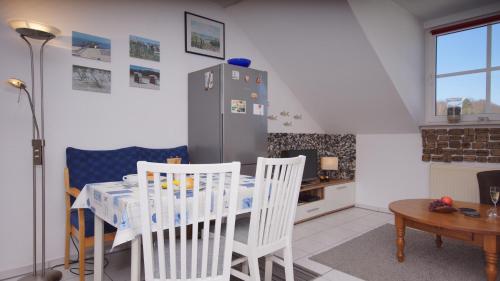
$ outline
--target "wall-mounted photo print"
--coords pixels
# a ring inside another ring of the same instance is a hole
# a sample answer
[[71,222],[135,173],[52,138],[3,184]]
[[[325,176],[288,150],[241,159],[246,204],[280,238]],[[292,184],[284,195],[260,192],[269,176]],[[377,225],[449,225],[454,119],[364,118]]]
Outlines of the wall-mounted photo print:
[[225,59],[225,27],[224,23],[187,12],[185,12],[185,52],[221,59]]
[[148,68],[134,65],[130,65],[130,86],[133,87],[149,89],[158,90],[160,89],[160,71],[155,69]]
[[111,93],[111,71],[107,70],[99,69],[76,65],[73,65],[72,76],[72,89],[75,90],[87,91],[105,93]]
[[96,36],[73,31],[72,34],[72,55],[78,57],[96,60],[107,62],[111,62],[111,41],[106,38]]
[[155,61],[160,62],[160,42],[136,36],[130,35],[129,39],[130,49],[130,57],[142,59]]

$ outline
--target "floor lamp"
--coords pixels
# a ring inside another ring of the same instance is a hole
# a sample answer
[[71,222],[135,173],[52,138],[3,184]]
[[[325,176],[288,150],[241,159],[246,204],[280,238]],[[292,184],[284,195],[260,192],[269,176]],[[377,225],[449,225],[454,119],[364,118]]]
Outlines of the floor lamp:
[[[31,88],[32,94],[30,95],[25,83],[17,79],[9,79],[8,83],[27,94],[32,114],[33,132],[33,138],[32,142],[33,150],[33,269],[32,274],[21,278],[19,281],[59,281],[62,277],[62,273],[56,270],[46,269],[45,250],[45,151],[44,128],[44,102],[43,79],[43,53],[45,45],[56,36],[60,32],[57,28],[37,23],[24,20],[13,20],[9,22],[10,27],[20,34],[20,37],[27,43],[30,52],[31,66]],[[28,39],[42,40],[43,42],[40,48],[40,122],[38,124],[36,107],[34,69],[34,64],[33,47]],[[41,228],[41,259],[42,267],[40,272],[37,272],[37,220],[36,216],[37,208],[36,204],[37,196],[37,182],[38,180],[37,173],[40,168],[41,172],[41,215],[42,219]]]

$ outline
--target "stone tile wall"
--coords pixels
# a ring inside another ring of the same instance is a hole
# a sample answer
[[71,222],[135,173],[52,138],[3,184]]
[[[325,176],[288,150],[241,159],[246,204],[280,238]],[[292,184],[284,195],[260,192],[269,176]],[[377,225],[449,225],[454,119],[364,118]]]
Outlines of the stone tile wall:
[[428,162],[465,162],[500,163],[500,128],[452,128],[448,129],[421,129],[422,138],[423,150],[422,160]]
[[[355,175],[356,157],[356,136],[352,134],[304,134],[282,133],[270,133],[268,136],[268,151],[269,157],[279,157],[283,150],[318,149],[318,160],[323,156],[335,156],[339,158],[339,170],[335,173],[335,177],[341,179],[354,179]],[[318,162],[318,173],[319,173],[320,166]]]

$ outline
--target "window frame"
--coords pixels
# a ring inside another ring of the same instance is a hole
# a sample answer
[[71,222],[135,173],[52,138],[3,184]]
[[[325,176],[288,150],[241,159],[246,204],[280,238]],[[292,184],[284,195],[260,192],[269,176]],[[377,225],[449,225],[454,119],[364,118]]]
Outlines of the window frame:
[[[486,108],[488,109],[491,104],[491,76],[493,71],[500,71],[500,66],[492,67],[492,47],[493,25],[500,23],[500,22],[490,22],[490,23],[458,29],[434,35],[430,32],[426,32],[425,45],[425,63],[426,67],[425,71],[426,97],[425,109],[426,115],[426,123],[447,123],[447,116],[436,115],[436,82],[437,78],[454,77],[467,74],[486,73]],[[440,74],[436,75],[437,61],[437,37],[445,35],[477,28],[483,27],[487,27],[486,67],[485,68]],[[490,122],[498,123],[500,120],[500,113],[482,113],[470,115],[462,115],[462,122],[467,123],[478,123],[482,124]]]

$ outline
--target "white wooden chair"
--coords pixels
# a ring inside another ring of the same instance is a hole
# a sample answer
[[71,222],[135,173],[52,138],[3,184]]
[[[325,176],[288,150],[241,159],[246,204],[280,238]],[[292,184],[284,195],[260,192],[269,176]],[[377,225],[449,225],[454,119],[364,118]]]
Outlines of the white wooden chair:
[[[265,276],[265,281],[271,281],[273,261],[285,267],[286,281],[293,281],[292,233],[295,215],[305,161],[304,155],[293,158],[258,158],[256,174],[256,182],[253,199],[251,215],[249,221],[244,219],[236,221],[235,239],[233,251],[243,256],[233,261],[232,266],[242,264],[244,269],[241,271],[231,268],[232,275],[243,280],[260,281],[258,262],[259,257],[266,257]],[[276,251],[283,250],[283,261],[273,255]]]
[[[146,281],[185,280],[200,280],[229,281],[230,275],[236,207],[239,186],[240,163],[236,162],[221,164],[189,165],[151,163],[139,161],[137,165],[138,169],[144,263],[145,277]],[[187,224],[192,224],[192,238],[188,241]],[[221,234],[221,225],[224,217],[226,217],[226,232]],[[148,172],[153,174],[153,187],[148,186]],[[173,179],[174,174],[181,179],[177,189]],[[198,238],[198,223],[202,226],[202,238]],[[187,179],[186,174],[192,174],[193,184]],[[211,224],[215,232],[209,232]],[[163,233],[168,231],[168,237]]]

